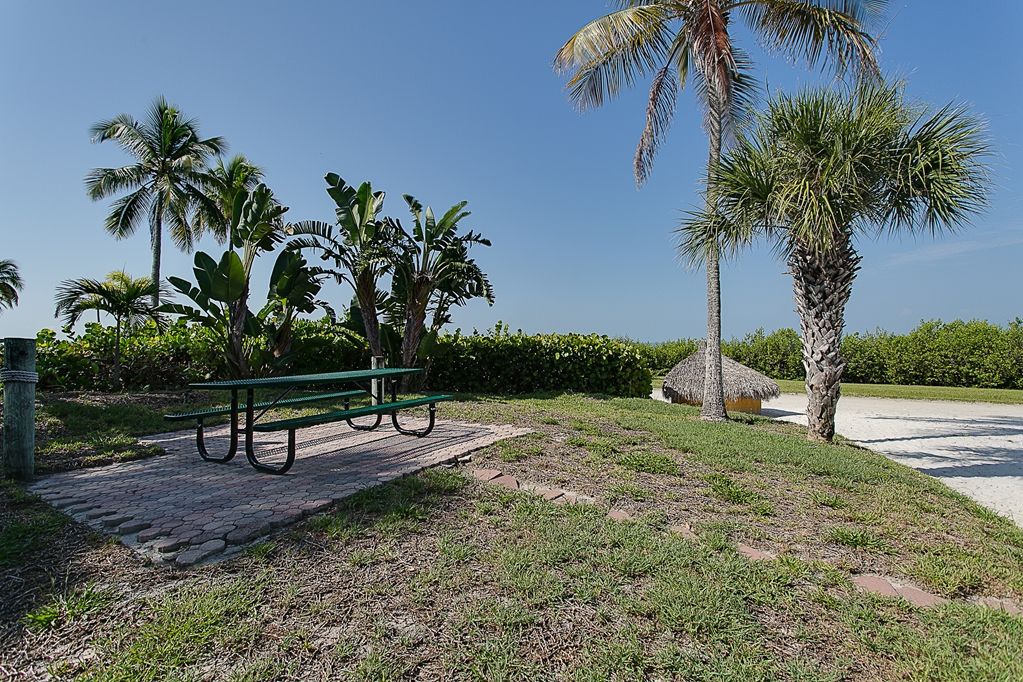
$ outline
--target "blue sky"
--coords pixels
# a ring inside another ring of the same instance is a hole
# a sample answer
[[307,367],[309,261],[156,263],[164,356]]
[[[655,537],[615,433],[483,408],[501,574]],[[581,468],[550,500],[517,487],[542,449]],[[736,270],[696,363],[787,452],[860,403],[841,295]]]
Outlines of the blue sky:
[[[218,135],[266,169],[268,181],[295,220],[332,216],[322,177],[331,170],[356,183],[366,179],[388,192],[387,214],[405,217],[401,194],[408,192],[440,210],[463,198],[470,201],[471,225],[495,243],[476,254],[497,288],[496,306],[474,305],[456,314],[455,323],[465,329],[491,327],[498,319],[527,331],[588,331],[658,340],[704,333],[704,275],[684,269],[677,261],[672,232],[683,210],[695,206],[707,148],[694,95],[683,92],[671,136],[658,158],[652,180],[637,191],[631,173],[632,154],[642,126],[645,87],[639,87],[603,109],[581,115],[571,107],[551,66],[552,55],[571,32],[607,9],[605,2],[576,0],[487,3],[450,0],[373,2],[14,2],[2,0],[0,7],[0,201],[4,239],[0,257],[16,259],[27,281],[20,307],[0,314],[0,336],[31,335],[42,326],[59,327],[53,316],[53,287],[64,278],[102,275],[117,268],[148,275],[148,234],[116,242],[101,227],[107,204],[90,202],[83,190],[83,176],[93,166],[121,165],[127,160],[115,146],[90,144],[89,125],[123,111],[140,117],[155,96],[163,95],[199,121],[204,135]],[[879,28],[882,66],[889,75],[907,79],[910,97],[937,105],[952,100],[968,104],[987,120],[995,150],[992,206],[970,229],[950,238],[863,242],[864,263],[847,312],[848,328],[906,330],[924,318],[985,318],[1002,324],[1023,313],[1021,307],[1023,99],[1018,87],[1023,4],[1008,0],[985,3],[969,13],[959,0],[912,2],[892,2]],[[746,253],[723,269],[724,335],[796,325],[789,280],[770,251]],[[743,30],[735,38],[752,52],[761,79],[773,91],[828,79],[759,49]],[[165,243],[164,274],[191,277],[191,258]],[[325,296],[339,306],[348,302],[351,292],[329,283]],[[263,290],[270,259],[265,257],[253,289]],[[218,254],[222,247],[207,239],[199,247]]]

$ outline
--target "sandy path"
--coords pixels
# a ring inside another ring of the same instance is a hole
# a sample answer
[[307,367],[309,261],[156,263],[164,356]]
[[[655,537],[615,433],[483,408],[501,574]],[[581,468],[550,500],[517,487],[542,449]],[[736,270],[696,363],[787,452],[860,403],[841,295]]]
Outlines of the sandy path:
[[[954,489],[1023,525],[1023,405],[1013,405],[852,397],[841,397],[836,418],[837,432],[864,446],[884,454],[896,461],[939,478]],[[763,411],[764,415],[806,425],[804,395],[784,394],[779,398],[766,403]]]

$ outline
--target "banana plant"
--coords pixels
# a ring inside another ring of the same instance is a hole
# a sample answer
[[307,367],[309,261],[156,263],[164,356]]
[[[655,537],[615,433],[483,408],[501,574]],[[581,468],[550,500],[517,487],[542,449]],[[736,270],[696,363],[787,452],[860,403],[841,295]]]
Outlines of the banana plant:
[[[324,304],[314,299],[319,290],[319,277],[298,254],[286,250],[279,255],[271,276],[268,303],[258,314],[252,314],[248,305],[252,269],[257,257],[273,250],[284,239],[285,227],[282,216],[288,209],[275,200],[272,191],[262,183],[250,191],[239,192],[235,199],[229,230],[230,250],[224,252],[218,262],[205,252],[197,252],[194,262],[195,285],[181,278],[169,277],[170,284],[194,303],[195,307],[179,304],[169,304],[162,309],[215,330],[223,341],[230,370],[235,377],[248,377],[256,369],[264,370],[275,364],[270,358],[283,359],[290,345],[291,329],[295,315],[311,311]],[[277,339],[266,350],[265,337],[269,332]],[[271,316],[276,312],[281,320],[273,322]]]
[[[386,222],[394,232],[396,244],[391,291],[387,304],[389,321],[402,329],[401,361],[404,366],[413,366],[423,353],[423,348],[429,348],[443,324],[448,320],[451,306],[463,304],[471,298],[483,297],[492,305],[494,298],[493,289],[486,275],[469,255],[469,248],[474,245],[490,246],[491,242],[479,233],[471,231],[459,234],[459,223],[470,215],[465,201],[457,203],[438,219],[430,207],[425,207],[412,195],[403,195],[413,219],[412,231],[406,231],[398,220],[388,218]],[[431,306],[434,311],[434,324],[430,330],[426,330],[426,318]]]
[[394,258],[394,239],[388,224],[379,217],[384,205],[385,193],[381,191],[374,192],[371,183],[365,181],[356,189],[335,173],[325,175],[328,194],[335,203],[335,224],[318,221],[302,221],[290,226],[288,232],[295,237],[288,246],[297,249],[311,249],[318,253],[320,259],[334,265],[317,271],[331,276],[339,283],[347,283],[354,289],[361,313],[367,340],[374,357],[383,355],[377,300],[377,286],[379,279],[387,273]]

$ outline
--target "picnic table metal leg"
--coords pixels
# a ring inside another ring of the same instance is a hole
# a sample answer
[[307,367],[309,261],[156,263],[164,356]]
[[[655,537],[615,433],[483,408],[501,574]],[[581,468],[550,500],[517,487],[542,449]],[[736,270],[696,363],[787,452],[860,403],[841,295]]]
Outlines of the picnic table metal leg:
[[[353,423],[351,419],[347,419],[345,420],[352,429],[360,431],[371,431],[379,427],[382,420],[382,415],[377,413],[374,423],[371,425],[358,425]],[[350,402],[347,399],[343,402],[345,411],[349,409]]]
[[436,407],[435,403],[429,403],[429,421],[428,426],[424,429],[417,430],[411,429],[406,429],[400,426],[397,416],[397,410],[391,412],[391,417],[392,423],[396,431],[403,434],[419,437],[423,437],[429,434],[433,429],[435,425],[435,417]]
[[254,392],[251,388],[246,391],[246,423],[245,440],[246,458],[252,467],[261,472],[271,474],[284,474],[291,468],[294,462],[296,451],[295,429],[289,429],[288,434],[287,456],[285,462],[277,467],[260,462],[256,456],[253,445],[254,407]]
[[226,455],[222,457],[217,457],[211,456],[205,446],[204,435],[204,421],[202,416],[197,418],[197,426],[196,437],[197,449],[200,455],[203,460],[218,463],[226,463],[233,459],[236,453],[238,445],[238,398],[237,391],[231,391],[231,398],[230,446]]

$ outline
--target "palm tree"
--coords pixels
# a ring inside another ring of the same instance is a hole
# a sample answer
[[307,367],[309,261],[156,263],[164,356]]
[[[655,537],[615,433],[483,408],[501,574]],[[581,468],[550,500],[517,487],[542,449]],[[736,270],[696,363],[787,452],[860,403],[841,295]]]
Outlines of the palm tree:
[[24,285],[17,265],[14,261],[7,259],[2,259],[0,262],[0,311],[4,308],[13,308],[19,303],[19,294]]
[[961,227],[986,201],[989,177],[983,160],[988,151],[981,124],[963,109],[947,106],[932,114],[905,101],[902,86],[873,83],[842,90],[810,90],[795,96],[775,98],[748,135],[741,136],[710,175],[710,190],[717,196],[716,211],[693,214],[681,227],[683,254],[698,262],[708,253],[731,252],[762,236],[787,258],[801,326],[808,406],[808,434],[811,439],[830,441],[834,434],[834,419],[845,363],[841,351],[844,311],[861,260],[853,241],[866,236],[928,233],[934,235]]
[[[113,379],[116,386],[121,386],[121,339],[125,331],[135,328],[150,320],[163,329],[164,320],[150,300],[158,286],[148,277],[133,278],[123,271],[110,272],[104,281],[86,278],[62,281],[57,287],[55,317],[62,318],[67,328],[76,324],[85,312],[93,310],[111,315],[115,322],[115,333]],[[165,288],[162,293],[166,296]]]
[[[863,30],[868,6],[879,6],[884,0],[618,0],[622,8],[585,25],[562,46],[554,60],[557,72],[573,71],[567,86],[571,100],[581,109],[596,108],[639,79],[652,74],[644,128],[635,154],[634,167],[637,183],[642,184],[651,172],[655,153],[663,141],[673,117],[678,93],[692,76],[705,112],[704,123],[709,139],[709,167],[716,164],[726,137],[743,118],[754,89],[748,57],[732,40],[729,23],[734,12],[742,16],[749,28],[768,46],[815,66],[827,53],[840,73],[849,66],[876,73],[873,39]],[[717,254],[709,253],[706,258],[707,292],[707,347],[702,418],[709,420],[725,420],[720,351],[720,275]],[[708,206],[714,203],[713,193],[707,193]]]
[[[117,168],[95,168],[85,178],[87,194],[95,201],[123,192],[129,192],[115,201],[105,221],[105,229],[119,239],[132,235],[144,218],[148,218],[152,253],[152,282],[160,282],[161,246],[164,222],[169,227],[171,239],[181,250],[190,251],[198,234],[190,223],[191,216],[196,210],[206,215],[216,215],[216,208],[203,191],[207,161],[227,148],[220,137],[201,139],[196,120],[184,118],[180,111],[161,97],[152,104],[145,121],[139,122],[127,114],[121,114],[110,120],[97,123],[91,129],[93,142],[115,141],[136,160],[132,164]],[[152,291],[153,305],[158,305],[161,287],[155,286]]]

